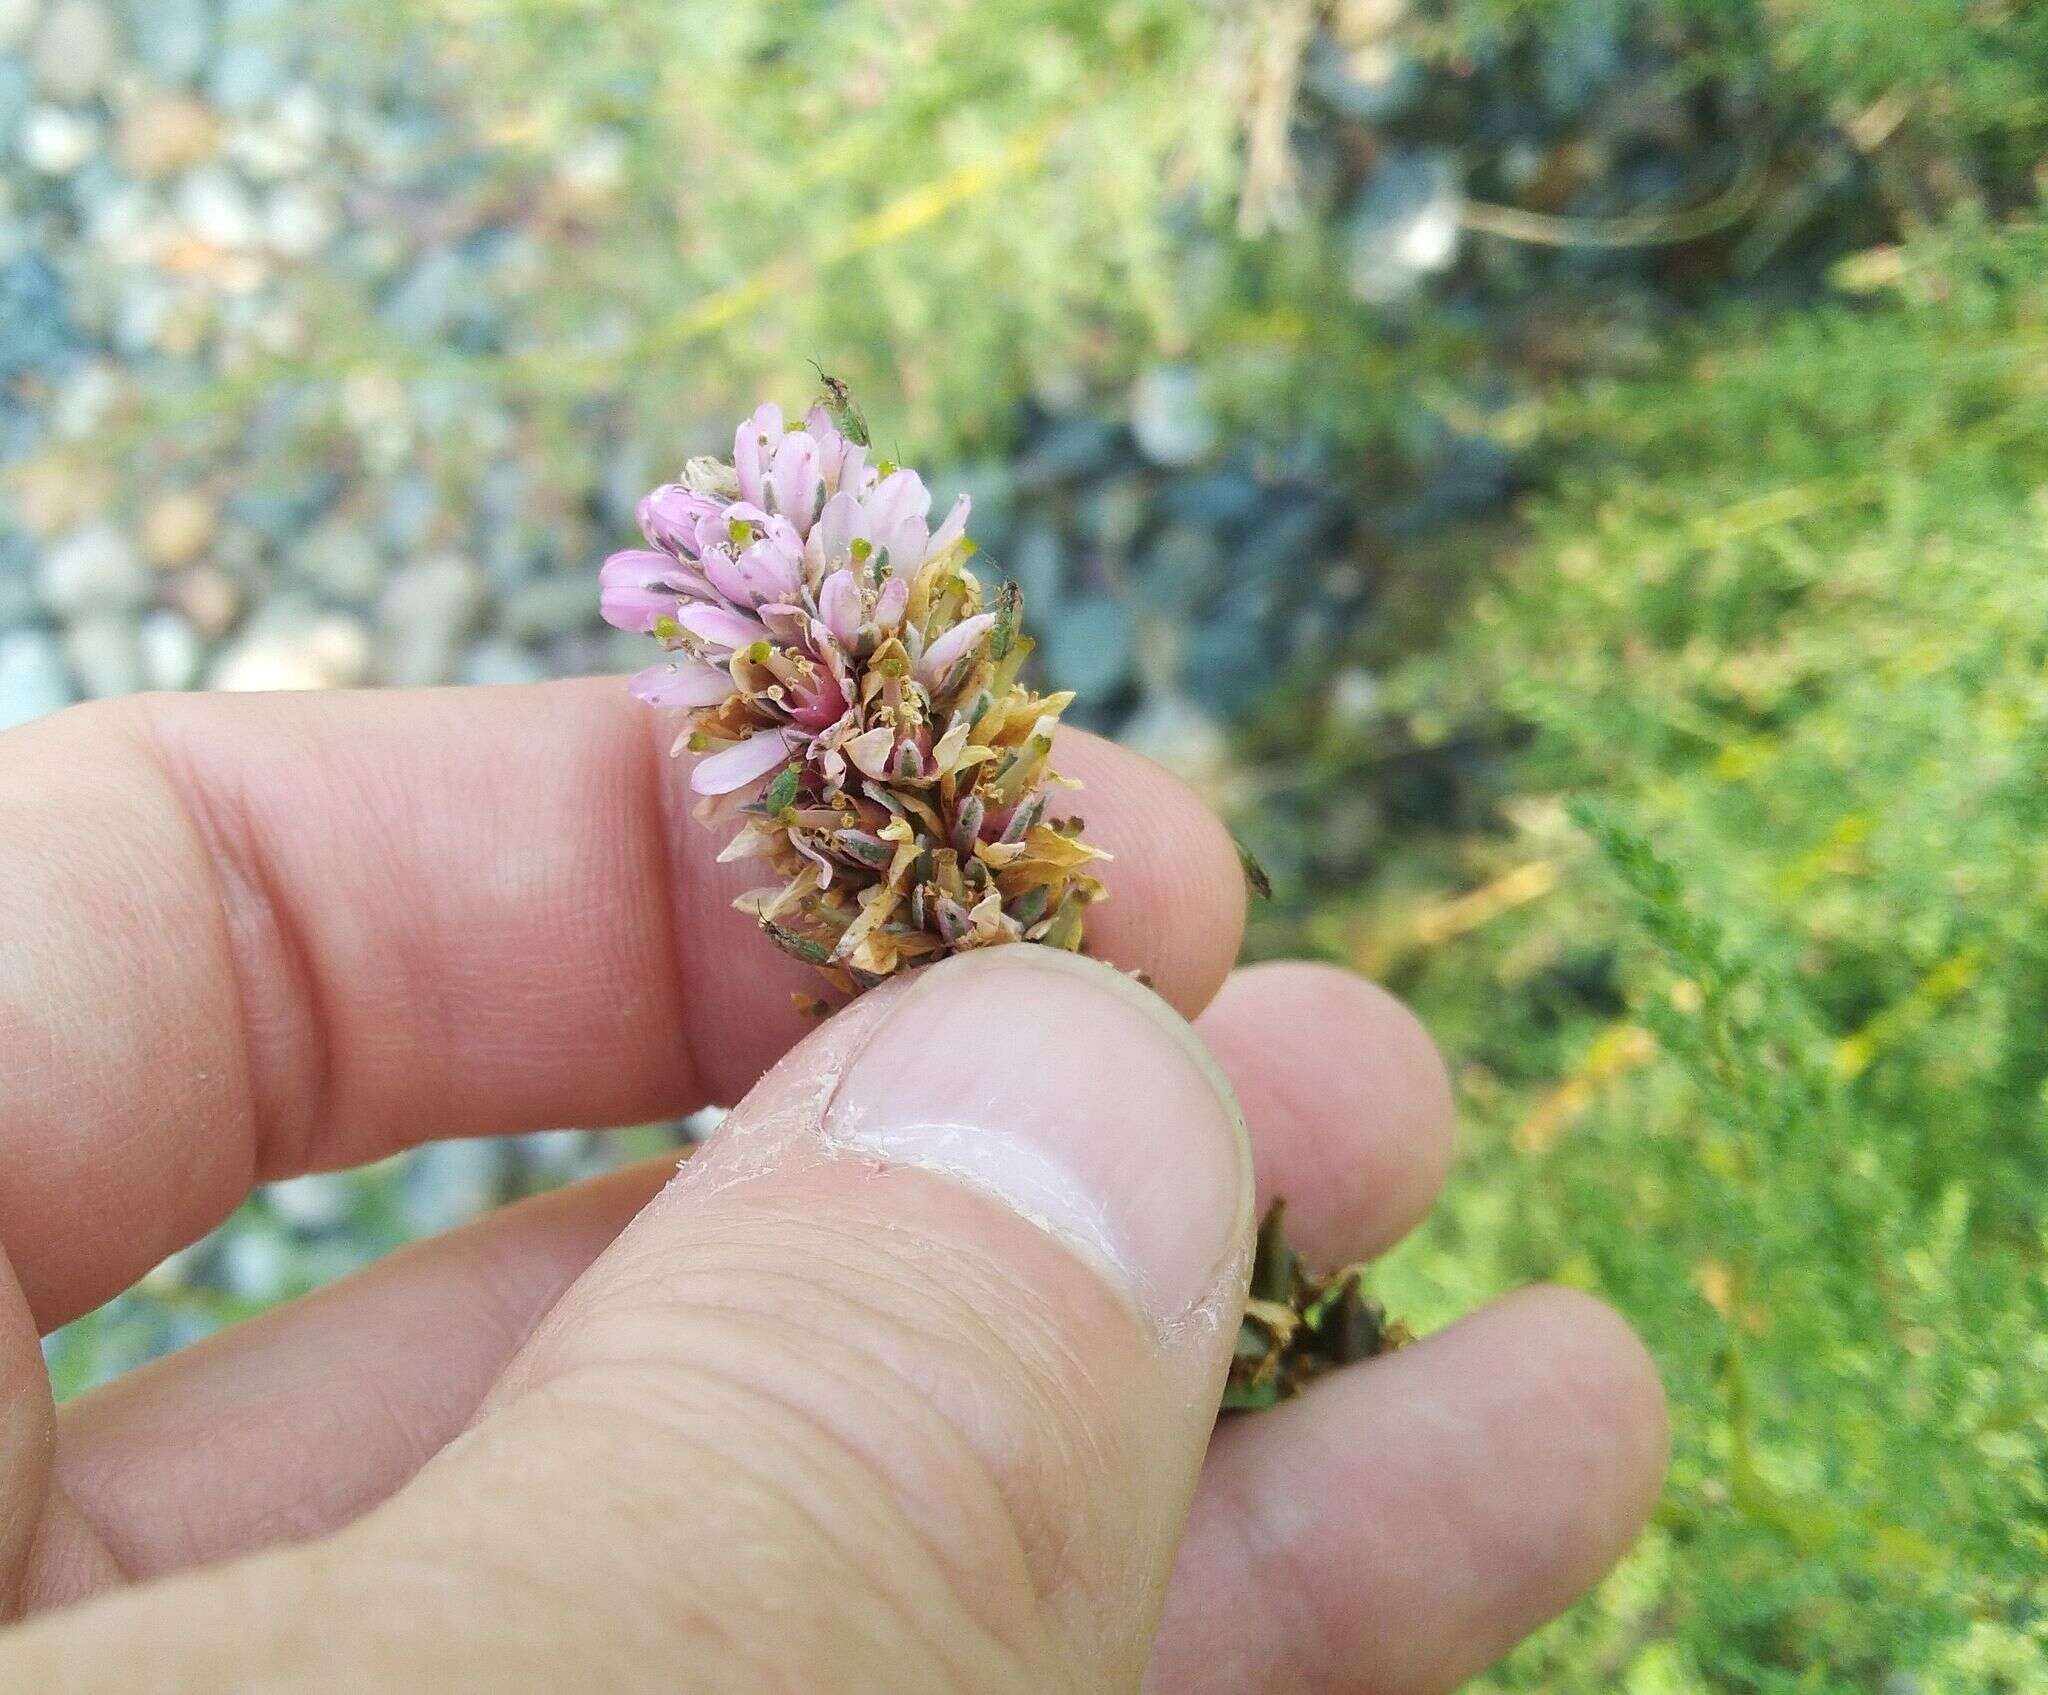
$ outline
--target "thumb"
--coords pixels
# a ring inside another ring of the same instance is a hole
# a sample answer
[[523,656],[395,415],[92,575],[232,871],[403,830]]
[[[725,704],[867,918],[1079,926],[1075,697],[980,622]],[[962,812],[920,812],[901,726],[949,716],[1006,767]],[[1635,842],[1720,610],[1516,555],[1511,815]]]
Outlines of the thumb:
[[642,1630],[659,1688],[686,1687],[751,1662],[763,1687],[1097,1691],[1136,1688],[1216,1408],[1243,1292],[1252,1204],[1249,1150],[1228,1086],[1187,1025],[1151,993],[1109,968],[1045,949],[1005,948],[956,959],[856,1005],[785,1060],[557,1308],[508,1373],[479,1425],[406,1505],[421,1523],[453,1517],[495,1488],[494,1560],[530,1560],[529,1577],[558,1582],[605,1654],[633,1653],[623,1633]]
[[861,1000],[791,1054],[543,1321],[469,1429],[381,1508],[337,1536],[111,1597],[14,1634],[0,1649],[0,1683],[44,1690],[509,1690],[1135,1691],[1220,1395],[1250,1257],[1252,1186],[1244,1129],[1225,1082],[1186,1024],[1148,991],[1106,967],[1040,948],[1006,947],[949,961]]

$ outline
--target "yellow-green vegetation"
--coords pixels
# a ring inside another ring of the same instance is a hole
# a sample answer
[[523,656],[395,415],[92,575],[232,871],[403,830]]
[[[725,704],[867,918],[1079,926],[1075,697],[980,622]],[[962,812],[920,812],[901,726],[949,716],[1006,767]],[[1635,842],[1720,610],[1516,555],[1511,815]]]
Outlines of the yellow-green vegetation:
[[1466,1152],[1441,1215],[1383,1271],[1393,1306],[1433,1323],[1522,1278],[1560,1278],[1602,1291],[1642,1327],[1665,1369],[1677,1450],[1668,1495],[1647,1543],[1596,1599],[1497,1673],[1495,1689],[1983,1692],[2048,1688],[2048,1210],[2048,363],[2048,239],[2033,221],[1996,233],[1966,224],[1908,245],[1879,298],[1769,318],[1730,311],[1693,328],[1653,375],[1559,398],[1543,423],[1555,463],[1521,540],[1475,563],[1437,643],[1398,664],[1372,726],[1328,733],[1324,781],[1339,784],[1450,748],[1491,747],[1459,809],[1481,826],[1394,829],[1378,876],[1274,934],[1383,971],[1438,1032],[1462,1079]]

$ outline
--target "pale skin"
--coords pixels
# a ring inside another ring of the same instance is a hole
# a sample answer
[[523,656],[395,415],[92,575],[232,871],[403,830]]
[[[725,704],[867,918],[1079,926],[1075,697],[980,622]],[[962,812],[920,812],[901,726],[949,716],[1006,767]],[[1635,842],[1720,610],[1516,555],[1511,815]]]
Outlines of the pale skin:
[[[1209,1431],[1243,1269],[1237,1246],[1181,1278],[1215,1323],[1151,1323],[1175,1268],[1134,1281],[970,1183],[884,1160],[773,1151],[831,1078],[902,1115],[958,1077],[878,1056],[902,995],[870,997],[754,1087],[810,1026],[788,1004],[805,979],[728,908],[747,868],[717,865],[653,718],[607,680],[519,689],[346,696],[148,699],[76,710],[0,738],[0,1603],[0,1688],[48,1690],[1149,1690],[1161,1695],[1415,1695],[1454,1688],[1584,1591],[1628,1547],[1657,1494],[1666,1440],[1656,1373],[1621,1320],[1577,1293],[1528,1290],[1271,1412]],[[1244,892],[1229,838],[1187,792],[1141,760],[1075,733],[1059,761],[1085,780],[1089,835],[1118,856],[1090,944],[1189,1018],[1242,1104],[1256,1186],[1235,1176],[1242,1135],[1171,1016],[1087,971],[982,971],[959,1043],[995,1024],[1026,1031],[1035,1092],[999,1078],[973,1094],[977,1113],[1111,1115],[1128,1157],[1106,1162],[1109,1211],[1200,1205],[1204,1171],[1232,1243],[1266,1196],[1285,1193],[1300,1246],[1331,1264],[1383,1251],[1421,1219],[1450,1163],[1445,1070],[1413,1018],[1375,987],[1322,965],[1237,969]],[[677,1184],[663,1161],[508,1209],[54,1410],[36,1341],[215,1226],[257,1182],[359,1164],[431,1138],[640,1121],[749,1093],[729,1145],[765,1148],[740,1181]],[[1160,1252],[1184,1257],[1200,1233],[1174,1213]]]

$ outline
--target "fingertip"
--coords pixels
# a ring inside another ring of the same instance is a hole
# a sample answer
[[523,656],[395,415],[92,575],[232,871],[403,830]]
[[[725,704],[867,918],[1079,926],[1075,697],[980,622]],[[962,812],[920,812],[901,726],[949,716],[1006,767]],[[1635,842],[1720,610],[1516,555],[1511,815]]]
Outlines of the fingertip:
[[1669,1454],[1669,1409],[1660,1371],[1638,1333],[1612,1306],[1583,1290],[1559,1285],[1538,1285],[1503,1298],[1488,1313],[1521,1330],[1527,1357],[1545,1362],[1559,1401],[1607,1461],[1608,1488],[1589,1497],[1589,1506],[1605,1509],[1607,1532],[1596,1567],[1603,1570],[1631,1546],[1660,1495]]
[[[1457,1686],[1583,1594],[1629,1549],[1660,1489],[1666,1440],[1662,1389],[1643,1346],[1614,1311],[1579,1291],[1547,1287],[1519,1291],[1399,1352],[1331,1374],[1282,1407],[1220,1430],[1210,1458],[1211,1481],[1184,1552],[1195,1570],[1235,1572],[1239,1595],[1205,1596],[1201,1611],[1228,1620],[1264,1653],[1289,1652],[1315,1688],[1368,1685],[1389,1695],[1420,1695]],[[1222,1689],[1203,1664],[1174,1662],[1163,1684]]]
[[1223,824],[1186,784],[1143,756],[1082,731],[1062,731],[1057,756],[1060,769],[1083,784],[1079,793],[1066,796],[1061,810],[1086,820],[1088,838],[1114,857],[1102,872],[1109,898],[1090,913],[1089,952],[1128,970],[1140,971],[1162,997],[1191,1020],[1216,996],[1235,962],[1244,931],[1247,893],[1235,846]]
[[1462,1511],[1469,1529],[1482,1531],[1491,1552],[1493,1597],[1483,1624],[1503,1645],[1562,1609],[1603,1577],[1637,1540],[1661,1490],[1669,1442],[1661,1377],[1640,1339],[1613,1307],[1578,1289],[1541,1284],[1515,1291],[1395,1357],[1420,1396],[1445,1412],[1462,1402],[1492,1435],[1490,1449],[1463,1455]]
[[1230,977],[1198,1026],[1229,1070],[1252,1127],[1262,1198],[1287,1200],[1293,1239],[1311,1252],[1334,1260],[1362,1257],[1384,1249],[1415,1225],[1433,1202],[1453,1158],[1453,1104],[1448,1074],[1434,1042],[1414,1014],[1387,990],[1340,967],[1308,962],[1278,962],[1243,968]]

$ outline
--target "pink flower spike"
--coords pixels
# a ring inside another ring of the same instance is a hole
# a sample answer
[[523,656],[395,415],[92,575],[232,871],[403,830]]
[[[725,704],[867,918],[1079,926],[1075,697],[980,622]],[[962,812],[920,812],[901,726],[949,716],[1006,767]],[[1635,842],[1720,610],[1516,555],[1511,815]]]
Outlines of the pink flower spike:
[[735,651],[767,637],[766,627],[758,620],[725,607],[702,604],[685,606],[676,616],[679,626],[712,648]]
[[686,660],[673,664],[657,665],[639,673],[630,680],[629,690],[635,698],[650,706],[660,708],[697,708],[718,705],[734,692],[735,684],[727,671],[704,662]]
[[691,788],[698,794],[712,796],[730,794],[755,782],[787,761],[790,750],[781,730],[767,730],[700,760],[691,775]]
[[933,642],[916,665],[916,679],[929,688],[936,688],[960,660],[972,651],[996,623],[995,615],[983,613],[964,620]]
[[[826,578],[819,595],[819,609],[823,621],[835,639],[844,647],[850,649],[857,644],[864,611],[862,595],[852,570],[840,569]],[[907,584],[904,596],[907,604]]]

